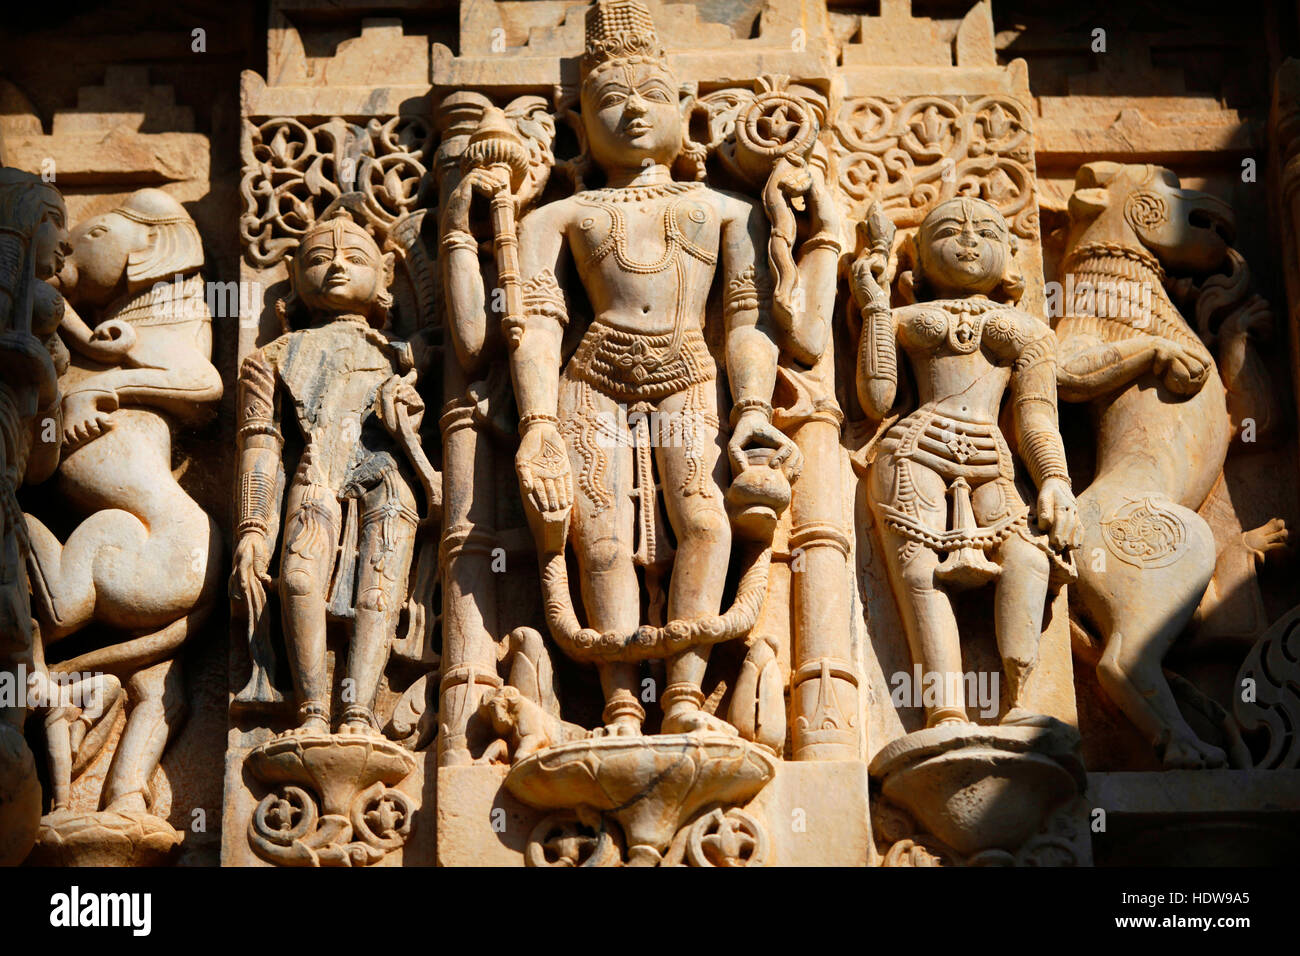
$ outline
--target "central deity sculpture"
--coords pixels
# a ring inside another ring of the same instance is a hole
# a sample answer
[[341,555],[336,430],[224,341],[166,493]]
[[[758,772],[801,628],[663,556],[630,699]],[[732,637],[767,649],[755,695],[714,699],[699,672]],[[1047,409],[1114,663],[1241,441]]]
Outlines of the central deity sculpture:
[[[761,290],[770,289],[766,256],[768,224],[760,202],[673,177],[674,164],[690,165],[702,177],[703,150],[688,144],[679,89],[645,8],[637,2],[599,2],[588,13],[580,112],[590,159],[604,172],[605,184],[536,209],[520,222],[522,313],[505,316],[522,438],[515,462],[526,511],[540,547],[549,630],[569,656],[598,663],[605,699],[605,734],[640,736],[645,712],[638,698],[638,661],[666,657],[668,683],[661,696],[664,734],[736,730],[703,709],[702,683],[711,644],[747,634],[760,608],[767,570],[762,557],[751,562],[732,609],[720,614],[734,530],[759,537],[784,505],[801,460],[796,446],[770,423],[779,351],[760,316]],[[657,522],[656,484],[676,542],[664,626],[643,625],[636,567],[659,563],[667,548]],[[706,303],[717,269],[722,268],[726,369],[732,398],[730,443],[724,446],[718,406],[718,367],[703,335]],[[562,345],[570,318],[563,291],[565,259],[571,258],[594,314],[569,362],[562,362]],[[576,554],[588,627],[579,627],[570,599],[564,551],[567,537]],[[504,187],[483,170],[484,193]],[[658,422],[654,436],[643,425]]]

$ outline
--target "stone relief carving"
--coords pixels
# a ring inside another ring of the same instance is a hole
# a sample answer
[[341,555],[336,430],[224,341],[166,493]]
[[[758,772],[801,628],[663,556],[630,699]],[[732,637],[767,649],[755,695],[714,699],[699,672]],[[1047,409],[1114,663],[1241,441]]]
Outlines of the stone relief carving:
[[240,187],[245,206],[240,221],[240,236],[247,259],[263,268],[284,260],[324,209],[345,193],[360,192],[367,215],[388,227],[416,208],[426,170],[425,157],[433,152],[433,130],[424,118],[401,116],[385,120],[373,119],[363,126],[335,117],[311,127],[292,117],[277,117],[258,124],[246,121],[242,147],[244,171]]
[[[493,307],[494,296],[511,295],[518,302],[519,257],[515,221],[545,190],[553,165],[554,120],[540,96],[519,97],[500,109],[480,94],[453,94],[443,101],[438,119],[443,139],[438,151],[440,256],[449,344],[444,357],[444,407],[441,422],[446,490],[445,532],[441,546],[441,573],[445,584],[439,749],[444,766],[469,763],[471,725],[485,691],[502,685],[497,663],[509,663],[513,684],[558,718],[558,708],[549,674],[549,658],[535,629],[515,630],[503,639],[500,576],[493,572],[497,553],[522,563],[533,558],[506,537],[513,518],[523,523],[516,510],[504,506],[514,489],[502,489],[493,479],[509,462],[507,442],[514,428],[501,308]],[[525,531],[515,537],[526,544]]]
[[[297,725],[251,752],[246,771],[269,789],[250,822],[249,840],[260,857],[282,865],[362,865],[376,862],[405,842],[415,807],[410,797],[395,788],[415,767],[410,753],[384,737],[374,711],[379,687],[408,594],[408,578],[423,508],[427,515],[440,506],[440,484],[418,442],[424,404],[416,389],[417,357],[410,343],[386,333],[394,260],[340,204],[303,232],[291,265],[291,296],[277,307],[286,331],[243,361],[239,382],[238,526],[230,596],[246,608],[251,643],[264,625],[273,547],[282,541],[278,565],[280,612],[293,682]],[[347,620],[350,633],[346,663],[334,671],[343,708],[333,723],[326,642],[328,620]],[[253,694],[272,699],[279,694],[265,675],[254,674]],[[302,443],[290,478],[286,445],[296,438]]]
[[[926,727],[882,748],[871,764],[887,799],[904,807],[941,841],[966,856],[996,847],[1013,854],[1040,827],[1048,814],[1083,786],[1075,748],[1078,734],[1060,721],[1022,706],[1022,691],[1037,662],[1049,589],[1073,579],[1079,520],[1056,419],[1056,341],[1047,322],[1017,308],[1023,281],[1017,268],[1015,239],[998,209],[978,198],[953,198],[935,205],[921,223],[907,254],[912,269],[898,278],[909,304],[891,309],[889,266],[894,227],[877,204],[865,224],[868,242],[853,266],[853,292],[863,316],[856,375],[859,399],[869,418],[881,423],[861,454],[869,502],[914,663],[921,673],[937,676],[937,694],[926,702]],[[977,727],[968,717],[960,632],[951,595],[995,581],[995,636],[1006,687],[999,727]],[[997,783],[971,784],[991,762],[1000,766],[996,777],[1022,778],[1026,797],[1004,819],[989,810],[999,798]],[[1028,473],[1019,475],[997,418],[1007,391],[1019,453]],[[895,412],[905,356],[917,397]],[[1042,752],[1036,759],[1020,758],[1021,751]]]
[[[52,281],[68,303],[59,328],[72,356],[61,377],[63,450],[56,477],[61,495],[87,517],[62,542],[37,515],[27,514],[34,615],[40,626],[36,654],[41,679],[72,689],[74,674],[94,706],[59,706],[52,687],[46,694],[45,728],[51,775],[52,812],[43,819],[39,852],[60,859],[158,861],[177,845],[179,834],[153,811],[150,781],[168,742],[185,718],[185,695],[178,651],[210,615],[224,558],[217,525],[179,484],[172,472],[172,429],[203,423],[224,387],[210,360],[212,335],[202,276],[203,250],[196,226],[181,204],[163,191],[142,188],[113,210],[80,223],[69,238],[70,252]],[[123,703],[128,712],[103,789],[103,811],[80,813],[69,808],[71,780],[94,759]],[[91,624],[105,626],[120,639],[59,659],[57,644]]]
[[1237,687],[1253,692],[1236,694],[1233,699],[1233,715],[1246,731],[1264,729],[1267,735],[1267,748],[1253,766],[1263,768],[1295,768],[1300,765],[1300,740],[1296,732],[1300,703],[1294,689],[1297,685],[1300,656],[1296,650],[1300,612],[1292,610],[1271,626],[1252,648],[1242,663],[1235,682]]
[[[58,375],[67,368],[68,356],[57,335],[66,308],[63,298],[48,281],[65,266],[67,209],[57,189],[31,174],[0,166],[0,371],[0,453],[3,465],[0,486],[0,658],[8,672],[34,677],[33,688],[43,682],[39,667],[40,650],[32,616],[28,567],[31,540],[16,492],[23,483],[45,481],[58,465],[62,434]],[[37,837],[42,799],[34,758],[22,733],[29,708],[17,698],[0,706],[0,865],[17,865],[28,855]]]
[[1217,589],[1207,591],[1225,550],[1247,555],[1246,583],[1253,585],[1253,562],[1286,541],[1280,520],[1220,543],[1202,514],[1221,481],[1237,414],[1248,406],[1267,411],[1268,392],[1244,380],[1258,367],[1246,335],[1259,318],[1258,303],[1247,305],[1215,337],[1232,394],[1203,335],[1183,316],[1169,292],[1177,276],[1229,268],[1229,279],[1207,284],[1201,316],[1216,312],[1212,296],[1242,270],[1240,257],[1230,258],[1235,219],[1225,202],[1182,187],[1174,172],[1155,166],[1094,163],[1080,168],[1070,202],[1071,232],[1062,272],[1073,280],[1073,294],[1056,329],[1061,343],[1060,387],[1063,399],[1097,403],[1097,466],[1095,480],[1079,495],[1084,527],[1083,552],[1104,558],[1082,562],[1076,594],[1080,615],[1099,632],[1103,648],[1097,668],[1102,687],[1152,743],[1166,767],[1218,767],[1229,762],[1224,750],[1201,739],[1184,718],[1160,664],[1201,606],[1201,617],[1212,615]]
[[[915,239],[914,270],[901,280],[920,301],[892,311],[883,281],[888,258],[868,252],[854,263],[854,291],[863,313],[857,384],[863,408],[882,425],[864,453],[869,492],[913,654],[928,672],[961,674],[958,628],[946,592],[997,581],[997,639],[1009,688],[1004,724],[1035,724],[1040,718],[1019,706],[1019,690],[1034,666],[1048,587],[1076,576],[1070,553],[1081,533],[1056,414],[1056,346],[1048,324],[1015,308],[1021,281],[1016,271],[1014,242],[1001,215],[986,201],[961,198],[938,204],[923,221]],[[1018,447],[1038,494],[1032,499],[1020,488],[1008,444],[997,422],[1004,391],[1010,390]],[[900,344],[916,381],[918,408],[891,415],[899,383]],[[939,703],[928,710],[927,726],[966,721],[965,704],[945,691]]]
[[1047,728],[941,726],[901,738],[884,747],[873,761],[872,772],[883,780],[882,792],[873,804],[873,820],[881,853],[880,865],[888,867],[951,866],[1078,866],[1082,861],[1079,845],[1084,825],[1071,810],[1084,786],[1084,769],[1078,754],[1078,734],[1059,721]]
[[[557,710],[509,685],[488,692],[481,705],[495,726],[513,736],[513,766],[506,785],[528,804],[561,812],[556,826],[600,829],[603,862],[608,839],[624,847],[608,858],[643,864],[672,861],[674,839],[710,805],[747,801],[774,773],[772,750],[784,736],[784,718],[760,729],[758,676],[776,655],[764,641],[736,689],[730,711],[763,748],[745,742],[702,689],[711,645],[746,637],[755,625],[768,587],[772,537],[802,460],[799,447],[771,423],[781,341],[815,361],[826,344],[830,302],[794,294],[821,255],[822,278],[833,278],[839,242],[824,166],[808,162],[820,126],[812,111],[771,82],[765,91],[784,98],[798,132],[792,135],[777,104],[764,100],[757,109],[770,115],[731,155],[766,203],[715,190],[698,181],[709,148],[686,135],[693,100],[681,101],[646,9],[639,3],[596,3],[589,12],[579,109],[583,178],[601,176],[605,184],[539,206],[522,216],[515,239],[513,215],[531,198],[527,178],[537,167],[501,110],[487,109],[466,143],[463,177],[444,208],[443,248],[449,253],[449,288],[464,288],[464,300],[449,299],[465,331],[478,336],[485,298],[467,212],[472,189],[490,197],[496,271],[504,301],[501,335],[507,343],[521,439],[515,457],[524,511],[537,544],[543,602],[550,636],[568,657],[597,667],[605,701],[601,725],[588,732],[560,721]],[[721,368],[703,334],[706,299],[716,270],[723,289],[723,353],[732,402],[730,442],[722,426],[717,394]],[[639,664],[665,661],[660,734],[645,736]],[[810,211],[818,235],[796,249],[794,197]],[[722,609],[734,532],[742,562],[734,599]],[[580,282],[593,311],[590,321],[571,314],[567,282]],[[567,544],[576,554],[583,624],[570,593]],[[780,301],[770,322],[761,303],[771,289]],[[643,613],[638,568],[649,591],[648,619]],[[691,180],[674,179],[673,168],[693,166]],[[479,357],[462,345],[462,362],[471,368]],[[735,819],[709,824],[732,834]],[[543,826],[533,843],[552,840]]]
[[863,215],[874,200],[880,202],[898,226],[915,226],[934,203],[959,194],[977,196],[993,204],[1007,218],[1011,231],[1024,240],[1038,237],[1038,212],[1033,193],[1032,129],[1027,110],[1012,96],[960,97],[924,96],[910,98],[862,96],[845,98],[836,121],[834,147],[839,163],[838,185],[856,217]]
[[[728,866],[840,861],[885,866],[1087,865],[1106,838],[1088,834],[1087,810],[1139,807],[1142,786],[1173,802],[1203,785],[1273,798],[1297,766],[1296,615],[1285,592],[1288,504],[1253,494],[1295,456],[1274,343],[1286,339],[1256,244],[1234,248],[1234,214],[1251,203],[1218,169],[1250,143],[1246,107],[1152,132],[1091,79],[1072,127],[1062,97],[1041,96],[986,4],[961,19],[793,0],[719,12],[652,0],[465,3],[454,48],[412,18],[301,17],[277,0],[267,78],[244,74],[239,174],[192,173],[209,140],[191,131],[183,165],[159,146],[141,160],[97,159],[91,138],[121,121],[64,113],[47,134],[33,109],[0,124],[6,157],[57,155],[81,223],[68,240],[60,193],[32,175],[0,170],[0,659],[27,677],[28,707],[0,699],[0,863],[162,863],[177,856],[158,764],[186,716],[180,659],[227,579],[232,618],[223,863],[298,866],[462,864]],[[227,387],[238,394],[203,465],[235,462],[229,523],[172,466],[176,432],[205,425]],[[246,283],[285,284],[241,316],[235,346],[215,361],[202,272],[234,260]],[[162,138],[205,123],[132,72],[130,104]],[[239,201],[201,221],[210,258],[186,209],[219,185]],[[907,707],[885,692],[906,668],[938,689]],[[1294,200],[1294,113],[1284,115],[1282,194]],[[1083,159],[1162,156],[1206,190],[1187,189],[1170,169],[1110,162]],[[993,711],[977,710],[968,696],[974,672],[994,678]],[[110,212],[89,181],[102,167],[123,186]],[[80,98],[107,104],[122,83],[106,81]],[[1092,763],[1116,739],[1114,765]]]
[[[860,750],[858,675],[852,657],[846,589],[850,543],[845,529],[839,443],[843,416],[835,391],[836,368],[832,324],[843,220],[837,204],[826,199],[831,159],[818,135],[825,125],[829,104],[825,94],[780,76],[762,76],[751,90],[727,88],[700,99],[709,120],[709,148],[740,183],[760,194],[771,228],[767,252],[774,277],[771,311],[781,353],[773,422],[792,439],[819,480],[793,488],[789,524],[780,560],[773,561],[764,609],[748,641],[749,649],[728,715],[744,736],[780,748],[786,735],[784,647],[790,648],[794,693],[792,737],[794,759],[852,759]],[[793,254],[802,227],[799,262]],[[801,308],[792,309],[796,293]]]

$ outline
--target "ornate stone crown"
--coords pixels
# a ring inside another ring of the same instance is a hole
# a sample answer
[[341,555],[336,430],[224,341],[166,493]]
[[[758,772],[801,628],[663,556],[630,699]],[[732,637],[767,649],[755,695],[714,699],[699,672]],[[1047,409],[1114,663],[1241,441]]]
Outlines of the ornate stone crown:
[[637,0],[596,0],[586,14],[586,38],[583,64],[584,72],[589,72],[612,60],[635,57],[663,59],[665,55],[647,6]]

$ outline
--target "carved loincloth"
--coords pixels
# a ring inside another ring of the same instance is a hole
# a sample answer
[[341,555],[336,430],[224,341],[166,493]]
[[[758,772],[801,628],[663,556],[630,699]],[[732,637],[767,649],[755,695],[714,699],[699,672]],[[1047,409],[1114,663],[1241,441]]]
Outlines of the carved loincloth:
[[566,374],[561,380],[563,398],[560,430],[571,452],[577,457],[575,472],[577,491],[593,504],[592,514],[600,514],[615,501],[605,479],[609,470],[609,449],[628,446],[633,449],[634,486],[644,491],[656,487],[651,465],[653,448],[662,445],[684,447],[688,468],[682,489],[674,489],[684,496],[712,493],[713,484],[709,470],[704,467],[707,449],[721,428],[712,393],[715,387],[711,379],[688,386],[680,412],[661,413],[658,402],[644,401],[621,405],[582,379]]
[[[1074,579],[1073,561],[1051,547],[1047,535],[1030,528],[1031,507],[1022,500],[1016,487],[1013,457],[997,423],[970,422],[938,411],[929,403],[893,425],[879,441],[878,453],[892,457],[896,466],[892,500],[880,509],[884,526],[908,540],[910,549],[921,545],[942,554],[972,548],[988,553],[1014,533],[1044,551],[1051,559],[1054,582]],[[922,521],[911,467],[913,463],[937,474],[946,482],[955,504],[947,512],[945,527],[941,532]],[[972,492],[990,483],[998,485],[1000,504],[983,510],[984,524],[979,524],[969,506]],[[958,501],[965,498],[964,512]]]
[[360,538],[363,529],[375,524],[375,546],[367,556],[371,565],[383,578],[389,591],[400,591],[410,560],[395,560],[400,551],[399,538],[412,535],[419,524],[419,515],[407,504],[414,501],[410,483],[398,467],[386,468],[378,475],[374,489],[381,489],[378,494],[368,494],[359,487],[351,486],[339,494],[324,486],[311,484],[304,480],[305,471],[300,467],[293,483],[305,490],[301,503],[288,517],[284,543],[285,553],[327,564],[327,605],[330,613],[337,618],[354,617],[359,574]]
[[[581,460],[576,474],[578,490],[594,504],[597,515],[613,504],[613,496],[605,482],[608,466],[607,448],[623,444],[633,444],[637,488],[654,488],[654,479],[650,470],[650,449],[658,441],[670,441],[687,446],[690,475],[681,494],[703,493],[708,476],[690,449],[701,448],[719,426],[717,415],[705,393],[715,388],[716,366],[700,329],[676,317],[673,331],[657,334],[625,331],[594,320],[561,375],[561,387],[572,394],[571,405],[561,423],[562,435]],[[658,419],[658,405],[664,398],[684,392],[686,396],[681,415]],[[639,494],[638,514],[645,537],[654,537],[654,512]],[[647,415],[654,416],[655,436],[645,434]],[[625,422],[615,403],[625,406]],[[636,432],[625,434],[628,425],[636,425]]]

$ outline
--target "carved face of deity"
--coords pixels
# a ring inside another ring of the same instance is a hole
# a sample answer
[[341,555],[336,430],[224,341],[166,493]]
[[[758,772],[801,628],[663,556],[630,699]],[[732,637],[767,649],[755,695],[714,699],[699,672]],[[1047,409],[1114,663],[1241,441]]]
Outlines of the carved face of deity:
[[1012,254],[1005,220],[990,204],[975,199],[959,198],[940,203],[925,219],[920,228],[917,239],[920,270],[929,288],[939,297],[989,293],[1002,282]]
[[611,60],[589,74],[582,86],[582,115],[592,159],[603,169],[632,169],[649,163],[668,165],[682,152],[683,133],[676,79],[661,61],[637,58]]
[[312,313],[369,315],[384,291],[385,266],[384,259],[374,242],[363,229],[350,222],[338,219],[315,229],[306,236],[295,258],[295,289],[299,297]]

